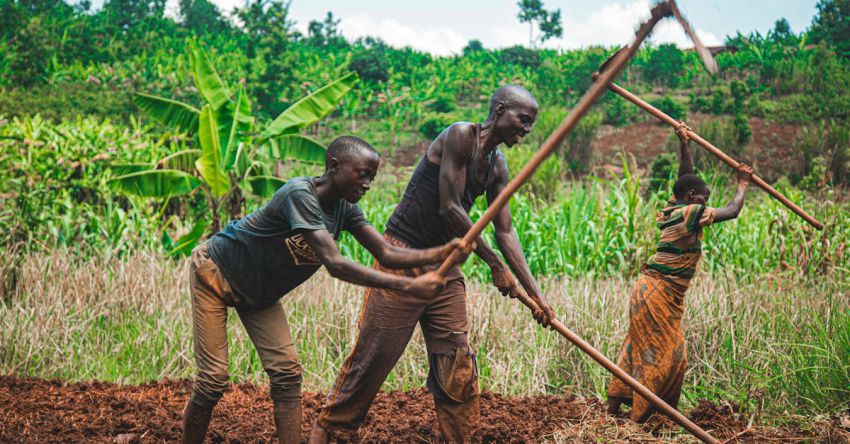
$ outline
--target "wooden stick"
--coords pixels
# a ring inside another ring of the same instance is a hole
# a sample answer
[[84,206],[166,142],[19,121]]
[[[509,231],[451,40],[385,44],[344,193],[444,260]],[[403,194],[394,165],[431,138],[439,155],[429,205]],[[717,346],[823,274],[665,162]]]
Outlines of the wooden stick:
[[[506,186],[493,201],[479,220],[471,227],[462,240],[464,246],[474,241],[519,188],[534,172],[545,159],[554,151],[603,92],[607,86],[633,56],[637,49],[653,28],[662,18],[672,15],[672,0],[668,0],[653,7],[651,18],[640,26],[636,33],[634,42],[625,50],[616,55],[610,66],[589,89],[560,125],[543,144],[540,149],[515,177]],[[669,416],[689,432],[704,442],[713,444],[720,442],[661,399],[556,319],[551,323],[552,327],[650,402],[658,409]],[[520,288],[514,287],[512,294],[534,311],[540,309]],[[452,253],[438,269],[437,274],[444,276],[457,263],[458,255]]]
[[[823,230],[823,224],[817,220],[795,204],[789,199],[770,185],[753,173],[752,182],[754,183],[795,213],[815,228],[819,230]],[[613,82],[609,82],[608,87],[610,90],[636,105],[654,116],[663,122],[675,128],[679,127],[679,122],[660,110],[651,105]],[[689,138],[730,166],[735,169],[739,169],[740,163],[733,159],[691,130],[687,130]]]
[[[554,319],[550,326],[614,375],[625,383],[641,396],[645,398],[659,410],[669,416],[689,432],[706,443],[718,443],[720,442],[679,412],[634,378],[558,320]],[[517,298],[533,312],[539,310],[539,306],[518,286],[513,288],[511,296]]]

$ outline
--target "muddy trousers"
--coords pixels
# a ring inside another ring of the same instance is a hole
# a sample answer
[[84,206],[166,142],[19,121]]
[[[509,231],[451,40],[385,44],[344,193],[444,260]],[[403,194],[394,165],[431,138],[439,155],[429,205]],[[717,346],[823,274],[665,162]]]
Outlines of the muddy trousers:
[[[193,315],[194,351],[198,370],[191,401],[203,406],[214,406],[222,396],[228,385],[228,359],[226,322],[228,307],[237,305],[239,300],[215,263],[209,256],[206,242],[193,250],[190,279]],[[264,309],[236,308],[237,313],[257,351],[264,368],[270,379],[271,398],[276,402],[300,401],[302,371],[292,340],[285,312],[280,302]]]
[[[459,269],[450,274],[451,279],[442,293],[429,300],[420,299],[412,295],[389,290],[373,288],[367,290],[361,316],[359,332],[354,348],[343,364],[316,424],[331,433],[340,430],[354,430],[362,423],[374,398],[388,375],[402,354],[418,322],[421,327],[428,351],[430,368],[427,385],[433,396],[441,434],[446,441],[460,443],[469,441],[480,421],[478,377],[475,358],[467,339],[469,324],[467,316],[465,285]],[[415,276],[431,270],[423,268],[392,270],[376,265],[375,269],[400,275]],[[385,235],[386,240],[395,245],[407,247],[403,242]]]

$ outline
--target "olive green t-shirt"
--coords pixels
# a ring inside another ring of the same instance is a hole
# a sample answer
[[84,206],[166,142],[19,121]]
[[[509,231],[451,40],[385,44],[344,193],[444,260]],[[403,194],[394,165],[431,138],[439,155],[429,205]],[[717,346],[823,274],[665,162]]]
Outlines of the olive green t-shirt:
[[269,202],[243,219],[231,222],[209,240],[210,255],[241,300],[240,305],[256,308],[267,307],[312,276],[321,266],[319,258],[305,240],[303,233],[308,230],[327,230],[336,241],[342,230],[351,230],[369,223],[358,206],[341,199],[336,203],[332,215],[323,211],[317,197],[313,177],[298,177],[290,180],[276,192]]

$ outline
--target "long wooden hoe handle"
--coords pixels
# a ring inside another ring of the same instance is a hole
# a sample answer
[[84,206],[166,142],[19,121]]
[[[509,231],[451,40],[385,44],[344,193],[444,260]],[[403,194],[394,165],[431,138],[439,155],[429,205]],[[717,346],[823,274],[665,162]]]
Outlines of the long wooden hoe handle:
[[[471,227],[462,240],[464,245],[469,245],[476,239],[517,190],[534,172],[545,159],[556,149],[584,115],[633,56],[642,42],[661,19],[672,14],[672,0],[668,0],[653,7],[651,18],[640,26],[636,32],[634,42],[614,57],[609,68],[604,71],[571,111],[560,125],[549,137],[533,157],[492,202],[479,220]],[[713,444],[720,442],[709,434],[649,390],[557,320],[553,320],[552,327],[560,333],[638,393],[692,434],[704,442]],[[437,274],[444,276],[457,263],[458,255],[452,253],[438,269]],[[535,311],[536,304],[518,287],[512,291],[522,302]]]
[[[754,174],[751,181],[761,188],[815,228],[819,230],[823,230],[823,224],[817,220],[795,204],[789,199],[766,182],[761,178]],[[636,105],[672,127],[677,128],[679,124],[675,119],[616,84],[611,82],[607,85],[610,90]],[[736,170],[741,164],[691,130],[688,130],[688,137],[704,148],[709,152]]]
[[[622,369],[578,335],[571,330],[558,320],[554,319],[550,326],[614,375],[625,383],[641,396],[645,398],[659,410],[670,417],[694,436],[706,443],[719,443],[719,441],[686,417]],[[540,309],[536,304],[521,288],[517,287],[512,290],[517,293],[511,294],[533,311]]]

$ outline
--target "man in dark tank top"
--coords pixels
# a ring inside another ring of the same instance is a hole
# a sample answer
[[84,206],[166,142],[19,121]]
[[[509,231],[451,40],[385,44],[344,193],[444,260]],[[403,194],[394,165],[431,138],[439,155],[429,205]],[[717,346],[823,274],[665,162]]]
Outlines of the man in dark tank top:
[[[429,356],[430,369],[427,384],[433,396],[441,433],[448,442],[467,442],[479,424],[479,392],[475,356],[466,336],[469,330],[464,279],[458,265],[447,275],[447,285],[440,294],[428,300],[396,291],[374,288],[367,290],[358,338],[353,350],[344,362],[311,435],[311,443],[328,442],[331,433],[356,430],[364,419],[372,401],[404,350],[418,321],[421,326]],[[496,148],[502,144],[511,147],[530,132],[538,112],[536,100],[524,87],[508,84],[497,89],[491,98],[488,117],[483,124],[457,122],[445,129],[432,143],[416,168],[403,197],[388,222],[384,236],[390,244],[412,248],[429,248],[465,234],[472,225],[469,212],[476,198],[485,193],[489,204],[510,181],[505,156]],[[509,206],[505,206],[494,220],[495,238],[507,264],[480,238],[476,239],[475,253],[490,266],[493,282],[503,295],[509,294],[517,284],[512,269],[522,286],[543,310],[533,314],[540,324],[548,325],[554,316],[528,266],[512,224]],[[416,276],[433,270],[436,265],[395,271],[376,264],[379,270],[407,276]]]

